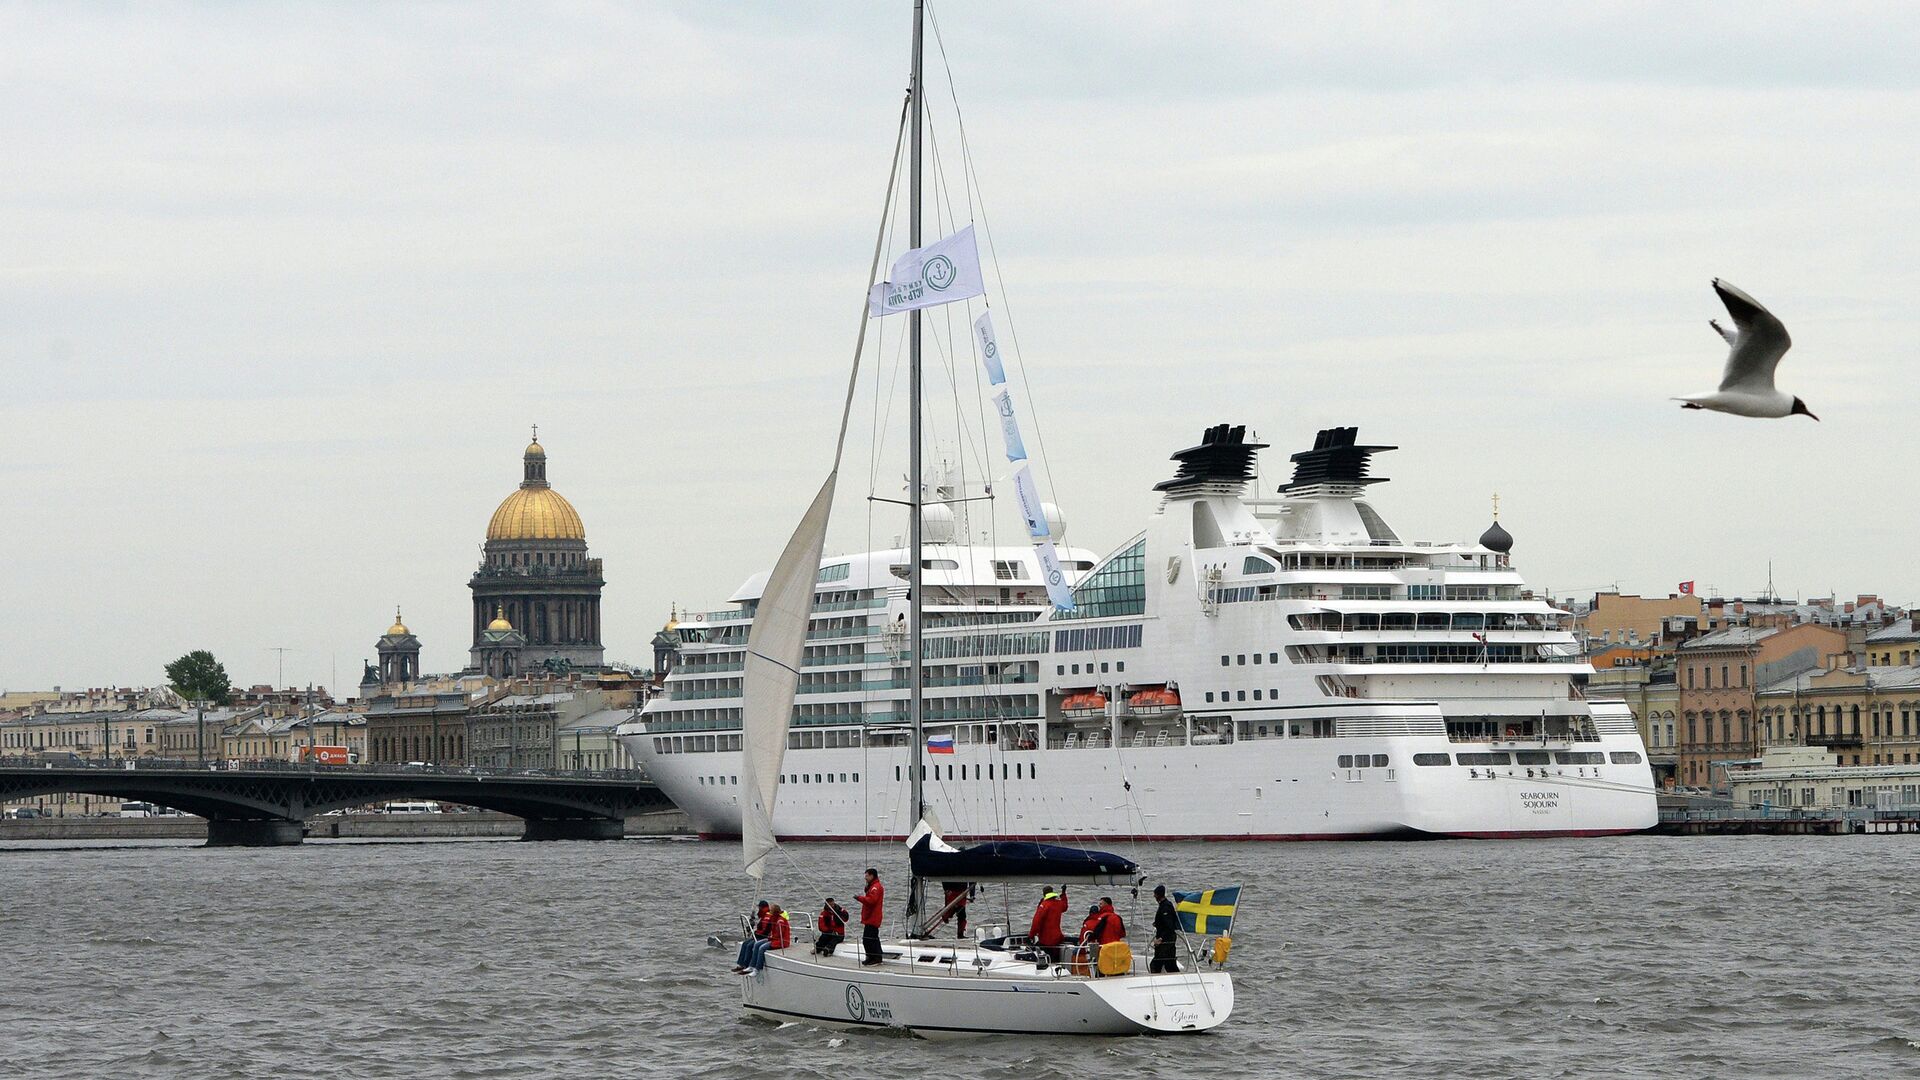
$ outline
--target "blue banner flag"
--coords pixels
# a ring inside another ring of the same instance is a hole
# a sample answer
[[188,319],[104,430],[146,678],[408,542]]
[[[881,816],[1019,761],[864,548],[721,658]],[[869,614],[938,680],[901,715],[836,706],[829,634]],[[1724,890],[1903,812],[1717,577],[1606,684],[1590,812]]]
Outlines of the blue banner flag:
[[1236,910],[1240,885],[1191,892],[1174,892],[1175,909],[1183,931],[1198,934],[1223,935],[1228,934]]

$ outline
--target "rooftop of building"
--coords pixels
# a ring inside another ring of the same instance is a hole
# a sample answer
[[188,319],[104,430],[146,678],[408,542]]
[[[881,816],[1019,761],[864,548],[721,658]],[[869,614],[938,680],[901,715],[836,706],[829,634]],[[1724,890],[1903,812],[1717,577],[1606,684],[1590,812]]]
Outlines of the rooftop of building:
[[1892,622],[1880,629],[1869,634],[1865,639],[1868,644],[1884,644],[1920,641],[1920,621],[1910,616]]

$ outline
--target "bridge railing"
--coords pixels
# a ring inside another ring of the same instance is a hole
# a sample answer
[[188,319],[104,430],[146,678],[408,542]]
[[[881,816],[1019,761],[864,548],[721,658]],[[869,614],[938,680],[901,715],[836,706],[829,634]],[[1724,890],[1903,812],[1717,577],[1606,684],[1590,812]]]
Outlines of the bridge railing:
[[214,759],[143,757],[102,759],[55,755],[0,756],[0,768],[55,769],[90,769],[104,771],[238,771],[335,776],[370,775],[472,777],[583,779],[647,783],[651,779],[643,769],[539,769],[427,764],[369,763],[334,765],[266,759]]

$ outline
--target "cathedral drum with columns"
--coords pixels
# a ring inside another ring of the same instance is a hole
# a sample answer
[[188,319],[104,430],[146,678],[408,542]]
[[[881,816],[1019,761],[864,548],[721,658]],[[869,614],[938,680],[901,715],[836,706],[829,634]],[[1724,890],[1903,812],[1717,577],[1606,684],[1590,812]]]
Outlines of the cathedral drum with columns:
[[472,593],[472,669],[501,678],[550,668],[599,669],[605,665],[600,622],[600,602],[603,585],[601,559],[589,557],[581,518],[570,503],[547,484],[545,449],[537,442],[537,434],[524,453],[522,483],[497,507],[488,526],[481,564],[469,582]]

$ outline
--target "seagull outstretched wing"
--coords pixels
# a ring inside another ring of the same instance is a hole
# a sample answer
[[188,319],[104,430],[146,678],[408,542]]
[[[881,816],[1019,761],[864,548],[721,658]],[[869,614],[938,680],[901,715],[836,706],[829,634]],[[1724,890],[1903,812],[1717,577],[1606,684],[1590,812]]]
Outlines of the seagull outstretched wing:
[[1774,390],[1774,373],[1781,358],[1791,346],[1791,339],[1782,323],[1758,302],[1738,288],[1720,279],[1714,279],[1712,284],[1731,316],[1737,332],[1730,336],[1716,323],[1715,328],[1732,343],[1719,389],[1723,391],[1739,389]]

